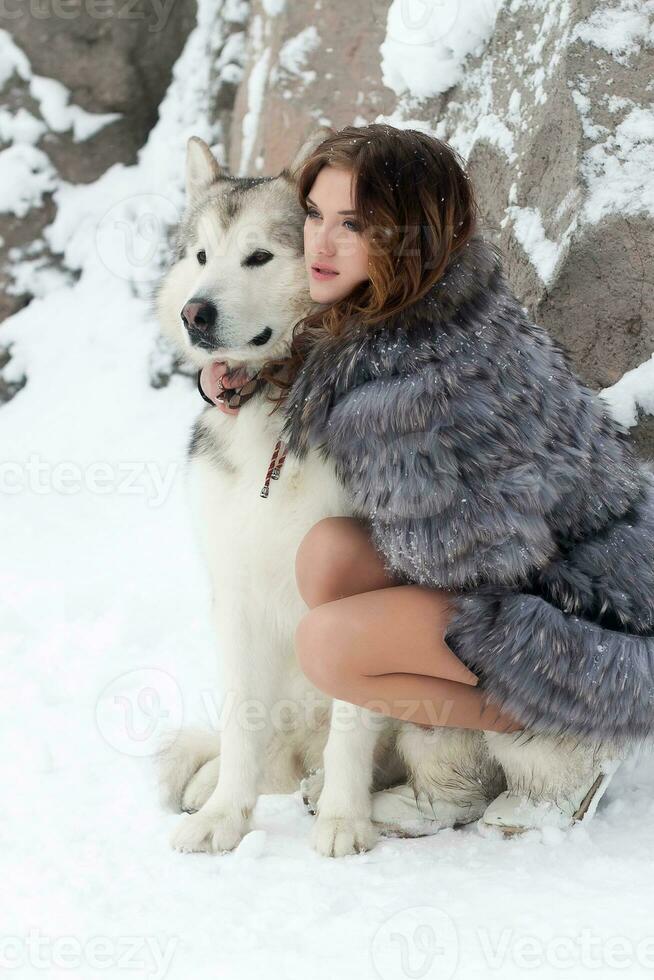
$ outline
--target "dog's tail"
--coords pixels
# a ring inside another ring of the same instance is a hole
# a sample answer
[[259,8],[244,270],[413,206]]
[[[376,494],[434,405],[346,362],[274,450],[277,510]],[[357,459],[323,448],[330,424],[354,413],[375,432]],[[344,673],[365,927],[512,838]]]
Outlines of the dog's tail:
[[220,753],[220,736],[217,732],[204,730],[199,728],[190,727],[167,733],[163,738],[154,759],[159,782],[161,803],[165,808],[181,813],[183,793],[190,779],[205,763],[217,757]]

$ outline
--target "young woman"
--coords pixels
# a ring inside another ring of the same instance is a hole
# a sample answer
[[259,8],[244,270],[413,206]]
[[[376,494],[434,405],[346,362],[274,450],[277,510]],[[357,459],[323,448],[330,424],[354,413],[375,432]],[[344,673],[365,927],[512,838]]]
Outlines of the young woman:
[[[390,715],[421,724],[510,732],[524,729],[618,740],[651,735],[654,651],[654,479],[636,459],[626,434],[573,372],[547,333],[529,321],[503,276],[498,251],[477,234],[477,210],[470,182],[456,153],[441,141],[416,131],[373,125],[348,128],[329,137],[312,152],[297,174],[300,201],[306,212],[305,259],[315,311],[298,325],[284,395],[286,443],[300,458],[312,444],[331,460],[359,506],[361,519],[329,518],[313,527],[299,546],[296,562],[298,588],[310,609],[296,632],[297,655],[306,674],[326,694],[364,706],[385,704]],[[202,372],[201,388],[224,411],[230,411],[215,386],[240,388],[245,379],[217,364]]]

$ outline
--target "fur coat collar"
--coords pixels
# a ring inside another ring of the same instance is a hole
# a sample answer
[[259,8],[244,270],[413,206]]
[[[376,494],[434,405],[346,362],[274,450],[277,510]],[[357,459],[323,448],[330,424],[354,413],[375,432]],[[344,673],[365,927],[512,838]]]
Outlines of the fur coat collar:
[[607,407],[571,370],[566,355],[543,328],[531,322],[506,282],[498,249],[477,234],[453,258],[444,275],[422,299],[368,331],[354,327],[335,339],[327,336],[313,346],[287,397],[282,438],[300,459],[312,448],[333,462],[388,569],[398,580],[451,591],[457,607],[446,637],[453,651],[482,678],[487,696],[535,730],[619,740],[650,735],[654,716],[654,475],[636,457],[627,432],[610,415]]
[[502,274],[499,253],[495,247],[478,236],[468,242],[463,254],[452,262],[443,276],[424,297],[398,314],[388,317],[371,329],[363,331],[356,324],[337,339],[327,337],[315,344],[287,400],[287,421],[283,435],[291,451],[301,457],[305,455],[309,445],[316,442],[336,400],[355,387],[372,380],[412,374],[433,360],[446,361],[456,346],[470,341],[465,328],[467,321],[481,322],[487,314]]

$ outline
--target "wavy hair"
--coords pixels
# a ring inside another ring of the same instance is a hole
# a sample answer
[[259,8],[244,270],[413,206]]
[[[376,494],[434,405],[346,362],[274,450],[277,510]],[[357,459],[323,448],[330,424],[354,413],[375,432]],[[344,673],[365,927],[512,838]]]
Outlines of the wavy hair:
[[[338,338],[344,331],[366,329],[399,312],[422,298],[444,273],[452,258],[476,232],[479,211],[471,182],[461,158],[449,144],[418,130],[402,129],[381,123],[358,127],[349,126],[329,135],[312,151],[295,172],[299,202],[306,214],[309,207],[306,199],[320,170],[327,165],[352,172],[353,178],[355,218],[369,252],[369,279],[355,286],[348,295],[330,304],[322,304],[298,321],[293,328],[290,355],[282,360],[266,362],[259,375],[284,390],[278,398],[272,398],[276,408],[282,403],[313,342],[326,335]],[[286,378],[278,376],[282,367]]]

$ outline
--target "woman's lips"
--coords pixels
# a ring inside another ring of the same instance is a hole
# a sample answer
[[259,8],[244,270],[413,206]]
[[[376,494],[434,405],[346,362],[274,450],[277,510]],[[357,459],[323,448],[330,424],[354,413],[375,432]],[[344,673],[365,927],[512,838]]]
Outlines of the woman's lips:
[[312,278],[319,280],[325,280],[333,278],[339,274],[336,272],[323,271],[312,266],[311,270]]

